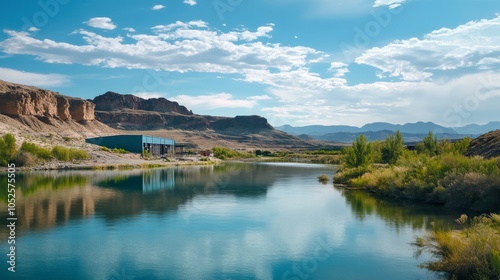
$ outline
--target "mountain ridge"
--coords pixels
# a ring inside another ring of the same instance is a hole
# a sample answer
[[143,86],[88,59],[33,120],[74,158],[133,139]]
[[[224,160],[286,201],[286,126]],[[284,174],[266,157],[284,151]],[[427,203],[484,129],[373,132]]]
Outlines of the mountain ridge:
[[484,125],[472,124],[461,127],[446,127],[430,122],[419,121],[415,123],[397,124],[393,124],[385,122],[377,122],[365,124],[361,127],[341,125],[332,125],[330,126],[316,125],[297,127],[286,125],[276,127],[275,128],[294,135],[305,135],[319,140],[330,141],[350,142],[361,134],[370,135],[373,140],[383,140],[388,131],[392,133],[398,130],[410,141],[421,141],[429,131],[432,132],[440,138],[445,138],[450,139],[467,137],[476,137],[480,135],[500,128],[500,122],[494,121],[488,123]]

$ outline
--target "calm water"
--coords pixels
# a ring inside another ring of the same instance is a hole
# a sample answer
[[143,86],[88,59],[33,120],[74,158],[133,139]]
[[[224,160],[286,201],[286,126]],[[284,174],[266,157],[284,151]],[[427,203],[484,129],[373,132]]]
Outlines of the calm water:
[[[228,164],[216,166],[175,168],[152,170],[81,172],[72,171],[18,174],[16,207],[19,218],[16,235],[16,273],[7,272],[7,240],[8,232],[3,226],[0,230],[1,279],[266,279],[436,279],[437,275],[417,267],[419,263],[428,260],[430,256],[414,257],[415,250],[410,244],[416,235],[422,235],[432,222],[452,221],[459,214],[437,207],[382,201],[358,191],[342,191],[318,182],[316,177],[325,173],[331,176],[335,171],[333,166],[275,163],[256,164]],[[7,217],[5,201],[1,201],[0,219],[4,225]],[[0,178],[3,187],[6,176]]]

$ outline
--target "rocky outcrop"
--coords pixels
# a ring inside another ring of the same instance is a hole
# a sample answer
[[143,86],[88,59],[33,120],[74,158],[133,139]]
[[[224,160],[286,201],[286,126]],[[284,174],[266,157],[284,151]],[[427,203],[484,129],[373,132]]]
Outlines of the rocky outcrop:
[[237,116],[233,118],[222,118],[213,122],[211,125],[213,129],[217,131],[229,133],[244,134],[257,133],[265,129],[270,130],[275,129],[266,121],[268,120],[260,116],[252,115],[254,116]]
[[95,105],[91,102],[81,99],[64,96],[58,93],[33,87],[0,81],[0,113],[15,118],[30,116],[37,117],[45,120],[53,118],[65,121],[75,121],[80,122],[91,121],[95,119],[94,114]]
[[105,94],[98,96],[92,100],[96,105],[96,118],[100,121],[114,128],[138,130],[149,129],[166,129],[199,130],[213,130],[220,133],[227,134],[245,134],[258,133],[263,130],[273,130],[274,128],[269,124],[265,118],[258,116],[238,116],[234,118],[197,115],[183,106],[163,98],[145,99],[131,95],[124,95],[113,92],[106,92]]
[[164,98],[157,98],[145,99],[129,94],[124,95],[109,91],[93,99],[92,102],[96,104],[96,111],[118,111],[128,109],[134,110],[149,111],[164,113],[176,113],[186,115],[192,115],[193,113],[184,106],[180,105],[176,102],[170,101]]
[[471,143],[466,154],[468,156],[481,156],[485,158],[489,158],[496,157],[500,156],[500,130],[496,130],[482,135],[474,139]]

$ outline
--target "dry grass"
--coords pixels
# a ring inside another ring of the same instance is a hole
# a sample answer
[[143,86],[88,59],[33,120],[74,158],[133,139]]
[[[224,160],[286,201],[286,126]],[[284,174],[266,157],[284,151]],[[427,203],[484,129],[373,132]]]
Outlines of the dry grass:
[[443,229],[435,229],[428,235],[424,237],[417,237],[415,245],[419,247],[417,254],[419,255],[424,251],[428,251],[438,259],[436,261],[432,261],[422,264],[422,266],[433,271],[446,272],[455,279],[495,279],[500,277],[500,261],[499,257],[500,247],[500,215],[496,214],[491,214],[470,219],[464,214],[456,221],[465,227],[460,231],[454,231]]

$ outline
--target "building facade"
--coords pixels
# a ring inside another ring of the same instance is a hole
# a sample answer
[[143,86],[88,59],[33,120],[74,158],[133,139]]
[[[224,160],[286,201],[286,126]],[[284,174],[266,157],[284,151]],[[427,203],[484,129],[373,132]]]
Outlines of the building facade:
[[135,153],[141,153],[146,151],[157,157],[174,156],[175,154],[175,141],[172,139],[143,135],[115,135],[113,136],[107,136],[91,138],[86,139],[87,144],[88,143],[94,144],[112,149],[116,148]]

